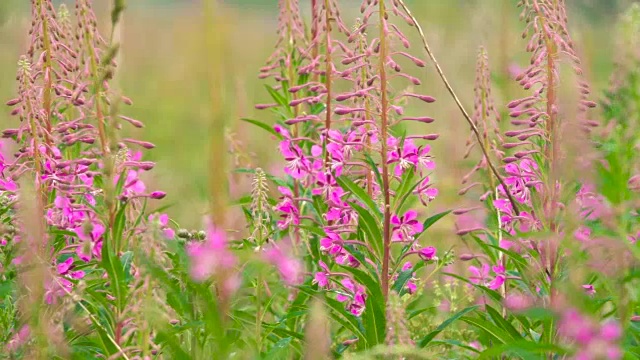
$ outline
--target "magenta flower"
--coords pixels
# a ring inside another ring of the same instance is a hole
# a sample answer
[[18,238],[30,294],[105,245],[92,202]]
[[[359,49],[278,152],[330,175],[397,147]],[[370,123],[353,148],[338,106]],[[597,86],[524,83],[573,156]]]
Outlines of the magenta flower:
[[417,194],[422,204],[426,206],[437,197],[438,193],[438,189],[432,187],[432,185],[430,182],[430,178],[427,176],[416,189],[413,193]]
[[406,170],[415,167],[419,160],[418,155],[418,149],[411,139],[405,139],[401,148],[398,139],[390,137],[387,142],[390,149],[388,160],[388,164],[397,163],[394,169],[394,174],[401,177],[405,169]]
[[361,285],[357,284],[349,278],[344,278],[341,283],[346,291],[346,293],[338,293],[336,300],[347,303],[346,307],[349,312],[356,316],[360,316],[365,308],[366,299],[366,295],[365,288]]
[[[480,268],[473,266],[469,266],[468,270],[473,274],[468,278],[472,283],[485,286],[493,290],[499,289],[504,283],[506,279],[504,267],[500,266],[493,266],[492,268],[487,264],[483,264]],[[490,269],[496,274],[493,278],[490,275]]]
[[337,204],[342,204],[341,196],[345,195],[344,194],[344,190],[338,186],[337,182],[333,176],[330,172],[318,172],[316,175],[316,183],[317,187],[312,190],[312,194],[317,195],[322,195],[326,199],[330,200],[332,204],[339,205]]
[[[128,170],[123,186],[122,195],[124,198],[128,198],[144,194],[146,190],[145,184],[139,179],[139,175],[137,171],[133,170]],[[119,182],[120,176],[119,174],[114,177],[114,183],[116,184]]]
[[14,192],[18,190],[18,186],[17,185],[12,179],[8,178],[0,178],[0,190],[5,191]]
[[163,236],[167,239],[175,239],[175,231],[168,226],[169,222],[169,216],[166,214],[151,214],[148,218],[149,223],[153,224],[159,228],[162,232]]
[[361,264],[360,263],[356,258],[347,252],[343,250],[335,257],[335,260],[338,264],[351,267],[357,267]]
[[[412,277],[415,276],[415,273],[413,273],[412,276],[407,282],[405,286],[407,293],[411,294],[415,294],[417,290],[417,286],[414,280],[416,280]],[[402,272],[404,272],[412,269],[414,265],[410,262],[406,262],[401,269]],[[394,277],[394,281],[397,280],[398,275],[400,274],[396,274]]]
[[418,256],[425,261],[432,261],[437,258],[436,257],[437,250],[433,247],[423,247],[425,248],[421,248],[418,252]]
[[342,252],[342,247],[343,239],[337,234],[331,231],[326,231],[326,236],[320,240],[320,250],[327,253],[331,255],[336,255]]
[[280,204],[279,202],[275,207],[275,210],[280,212],[282,219],[277,222],[277,226],[281,229],[285,229],[291,225],[299,225],[299,211],[294,202],[293,198],[293,194],[290,189],[285,187],[279,186],[278,189],[282,195]]
[[284,158],[287,162],[287,166],[285,169],[285,173],[289,175],[295,179],[301,179],[307,175],[309,171],[310,167],[310,162],[303,153],[301,149],[291,141],[285,140],[280,143],[280,150]]
[[426,170],[430,171],[435,169],[435,163],[430,155],[429,155],[431,148],[429,145],[423,145],[417,149],[416,153],[417,165],[422,168]]
[[316,272],[314,278],[313,283],[317,283],[320,288],[325,288],[325,289],[329,288],[329,282],[330,272],[327,265],[322,261],[319,261],[319,267],[323,270],[319,272]]
[[227,247],[227,241],[226,234],[222,231],[217,229],[211,223],[207,221],[207,234],[205,242],[192,242],[188,244],[186,250],[191,262],[190,273],[193,280],[199,282],[204,281],[212,277],[221,284],[223,296],[228,297],[236,291],[240,284],[240,281],[235,271],[235,267],[237,263],[236,257],[233,254]]
[[587,295],[593,295],[597,292],[592,284],[583,284],[582,287]]
[[392,232],[392,241],[402,242],[413,241],[413,235],[422,232],[423,226],[417,219],[417,212],[413,210],[409,210],[402,216],[393,215],[391,218]]
[[563,336],[568,341],[576,344],[578,350],[573,359],[609,359],[616,360],[622,358],[622,352],[619,345],[619,342],[622,336],[622,330],[619,324],[613,321],[608,321],[603,324],[599,324],[584,316],[574,309],[570,309],[562,314],[559,324],[559,334]]
[[85,275],[85,271],[70,271],[74,268],[73,264],[74,260],[71,256],[64,261],[57,265],[57,271],[59,275],[66,276],[76,280],[83,278]]
[[[508,175],[504,180],[510,192],[517,201],[521,203],[531,205],[531,192],[529,183],[534,183],[533,188],[539,192],[543,189],[541,183],[537,181],[539,177],[537,173],[538,167],[535,162],[527,158],[523,158],[518,162],[510,163],[505,166],[505,171]],[[500,191],[504,193],[504,189],[500,186]]]
[[17,351],[21,346],[29,341],[31,334],[30,329],[28,325],[23,325],[18,332],[15,333],[8,342],[6,346],[6,351],[12,352]]
[[281,277],[287,285],[293,286],[298,285],[303,281],[303,267],[299,260],[287,255],[278,247],[273,246],[263,254],[267,262],[275,266],[278,270]]
[[341,176],[343,168],[345,164],[345,148],[342,144],[331,142],[326,145],[327,152],[329,153],[331,162],[330,165],[331,170],[335,172],[336,176]]
[[532,303],[532,299],[528,296],[521,294],[510,294],[505,297],[504,302],[505,307],[512,311],[523,311],[531,307]]
[[46,304],[50,305],[55,303],[59,298],[64,296],[73,289],[73,283],[63,277],[56,277],[58,278],[49,280],[45,286],[45,290],[44,299]]
[[57,266],[57,270],[58,274],[63,275],[67,273],[70,269],[72,266],[73,262],[73,258],[69,257],[68,259],[63,262],[59,263]]

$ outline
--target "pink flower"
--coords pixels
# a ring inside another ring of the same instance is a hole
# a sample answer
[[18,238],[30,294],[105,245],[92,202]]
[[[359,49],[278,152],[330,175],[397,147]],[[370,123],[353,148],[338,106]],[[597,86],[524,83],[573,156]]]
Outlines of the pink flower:
[[236,291],[240,284],[239,279],[235,271],[237,261],[235,257],[227,247],[227,241],[226,234],[222,231],[217,229],[207,220],[207,236],[205,242],[192,242],[188,244],[186,250],[191,262],[190,272],[191,276],[194,281],[201,282],[213,277],[220,283],[222,288],[221,292],[223,296],[228,297]]
[[278,228],[285,229],[292,224],[295,225],[299,225],[299,211],[295,204],[291,190],[285,187],[279,186],[278,189],[283,196],[281,197],[282,201],[275,206],[275,210],[280,212],[282,220],[279,220],[277,223]]
[[559,331],[562,335],[574,340],[580,344],[585,345],[591,342],[597,334],[594,324],[588,319],[584,317],[578,312],[575,310],[568,310],[562,316],[559,325]]
[[31,334],[30,329],[28,325],[23,325],[18,332],[15,333],[8,342],[6,346],[6,351],[13,352],[17,350],[24,344],[29,340]]
[[432,247],[424,247],[418,251],[418,256],[425,261],[431,261],[435,259],[437,251],[436,248]]
[[323,271],[317,272],[316,271],[314,278],[313,283],[317,283],[320,288],[328,288],[329,286],[329,282],[330,272],[327,265],[322,261],[319,261],[319,265],[322,270]]
[[288,256],[279,247],[273,246],[263,254],[266,261],[275,266],[278,270],[281,277],[287,285],[293,286],[298,285],[303,281],[303,269],[302,265],[298,259]]
[[433,201],[437,196],[439,192],[438,189],[432,187],[432,185],[430,182],[430,178],[427,176],[417,188],[414,193],[418,195],[422,204],[425,206],[427,206],[429,202]]
[[291,141],[285,140],[280,143],[280,150],[283,156],[287,162],[287,166],[285,169],[285,173],[286,173],[295,179],[301,179],[307,175],[310,168],[310,162],[305,156],[300,148]]
[[169,216],[166,214],[152,214],[148,216],[148,221],[159,229],[160,229],[162,233],[165,238],[170,240],[175,238],[175,231],[168,226],[169,222]]
[[532,301],[530,297],[525,295],[519,294],[510,294],[504,299],[504,303],[505,307],[513,311],[522,311],[527,309],[532,306]]
[[490,266],[487,264],[483,264],[481,268],[478,268],[474,266],[469,266],[468,270],[473,274],[468,278],[472,283],[486,286],[490,289],[495,290],[499,289],[504,283],[506,279],[504,272],[504,268],[500,266],[495,266],[491,269],[497,275],[492,279],[489,274],[490,272]]
[[73,258],[71,257],[70,257],[63,262],[62,262],[57,265],[57,270],[58,274],[63,275],[67,273],[70,269],[72,266],[73,262]]
[[622,336],[622,330],[620,326],[617,322],[609,321],[601,326],[600,331],[600,336],[603,340],[611,342],[618,341]]
[[337,234],[333,232],[327,230],[325,235],[328,235],[320,240],[320,250],[329,254],[334,255],[338,254],[342,252],[342,245],[343,241],[341,237]]
[[417,211],[410,210],[400,217],[394,214],[391,218],[392,232],[392,241],[404,242],[413,240],[413,235],[422,232],[423,226],[417,219]]
[[[398,140],[396,138],[390,137],[387,142],[390,149],[388,159],[388,164],[397,163],[394,169],[394,174],[400,177],[406,169],[414,168],[418,163],[419,160],[418,155],[418,149],[411,139],[405,139],[401,148]],[[430,151],[426,148],[426,152]]]
[[333,176],[330,172],[318,172],[316,175],[316,183],[317,187],[312,190],[312,194],[317,195],[321,195],[335,205],[339,205],[343,202],[340,198],[344,195],[344,190],[339,187]]
[[592,284],[584,284],[586,285],[582,285],[582,287],[587,295],[593,295],[597,292]]
[[6,179],[0,179],[0,190],[5,191],[14,192],[18,190],[18,186],[17,185],[12,179],[8,178]]
[[[134,170],[128,170],[124,183],[122,192],[122,196],[127,198],[135,196],[144,194],[146,190],[146,186],[138,177],[138,172]],[[120,178],[119,174],[114,177],[114,183],[117,184]]]
[[336,299],[341,302],[347,302],[347,310],[351,313],[356,316],[360,316],[365,309],[366,297],[366,293],[364,287],[354,282],[349,278],[345,278],[340,282],[346,290],[346,293],[338,293]]

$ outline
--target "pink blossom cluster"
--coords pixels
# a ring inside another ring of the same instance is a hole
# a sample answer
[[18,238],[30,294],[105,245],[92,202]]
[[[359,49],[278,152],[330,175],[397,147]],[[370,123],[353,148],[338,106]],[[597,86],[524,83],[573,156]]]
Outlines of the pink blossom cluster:
[[[312,26],[314,31],[306,49],[301,50],[302,62],[293,75],[287,74],[288,85],[283,91],[288,104],[260,104],[257,109],[275,108],[289,116],[273,128],[280,138],[279,149],[286,163],[285,172],[293,181],[293,186],[279,186],[280,200],[275,209],[279,214],[278,229],[295,233],[306,220],[322,224],[325,235],[319,242],[321,252],[339,266],[360,267],[364,261],[378,267],[381,260],[374,252],[370,243],[380,239],[356,240],[360,215],[355,207],[366,208],[366,204],[339,180],[344,177],[362,189],[377,205],[371,212],[384,212],[385,191],[384,176],[388,176],[387,185],[399,184],[406,178],[415,176],[417,184],[409,195],[417,197],[425,207],[437,196],[438,190],[432,186],[429,175],[436,165],[430,154],[430,146],[421,142],[437,138],[437,134],[396,136],[392,135],[392,127],[402,121],[429,123],[434,120],[428,116],[405,116],[404,104],[411,99],[432,104],[434,97],[414,93],[411,87],[420,85],[420,80],[403,70],[404,63],[424,68],[424,61],[396,47],[409,48],[409,41],[399,28],[385,17],[378,19],[379,2],[362,1],[362,17],[350,30],[341,19],[336,0],[323,3],[314,3]],[[364,287],[346,274],[329,270],[333,267],[321,261],[314,280],[320,287],[336,291],[339,300],[345,302],[352,313],[359,315],[364,308],[366,292]],[[410,247],[411,252],[428,259],[435,258],[435,248],[420,248],[416,241],[423,228],[415,208],[389,214],[390,241]],[[299,16],[281,3],[280,28],[297,29]],[[394,14],[411,23],[409,18],[396,2],[386,2],[388,15]],[[390,91],[389,82],[403,79],[412,85],[404,90]],[[302,203],[312,203],[315,196],[327,207],[320,213],[309,212],[310,206]],[[364,259],[354,256],[354,248],[367,254]],[[301,45],[295,32],[289,40]],[[398,274],[379,274],[393,279]]]
[[572,359],[579,360],[591,360],[606,359],[611,360],[622,359],[623,354],[619,344],[622,337],[622,328],[616,321],[608,321],[601,324],[594,321],[583,315],[573,308],[564,312],[561,316],[559,324],[559,334],[576,346],[577,352],[573,355]]
[[[124,116],[109,115],[109,107],[114,102],[132,104],[128,98],[115,96],[109,87],[109,76],[101,69],[116,65],[109,56],[108,46],[97,31],[97,21],[89,0],[77,0],[74,20],[64,5],[57,11],[50,0],[32,1],[33,18],[29,51],[20,59],[17,79],[19,96],[7,102],[21,122],[18,128],[5,130],[2,136],[16,140],[18,151],[11,157],[0,156],[0,193],[15,199],[21,191],[17,184],[18,179],[33,179],[37,195],[40,199],[45,224],[50,228],[65,231],[66,246],[50,257],[58,275],[47,285],[46,302],[51,303],[66,290],[71,290],[74,282],[84,277],[85,271],[73,271],[80,264],[100,259],[104,240],[111,224],[107,215],[106,196],[112,196],[123,205],[150,199],[162,199],[166,194],[161,191],[149,191],[141,178],[142,173],[155,167],[153,162],[143,161],[141,151],[127,148],[127,144],[144,149],[154,148],[152,143],[131,139],[124,139],[120,142],[110,133],[120,128],[122,121],[140,128],[143,122]],[[161,215],[160,221],[167,230],[167,220]]]

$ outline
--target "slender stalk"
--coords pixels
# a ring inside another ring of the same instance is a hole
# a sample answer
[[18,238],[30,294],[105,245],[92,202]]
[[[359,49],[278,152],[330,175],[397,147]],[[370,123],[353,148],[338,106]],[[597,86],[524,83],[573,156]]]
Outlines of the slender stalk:
[[[287,21],[287,34],[289,50],[288,54],[289,58],[287,63],[288,79],[288,84],[289,88],[294,86],[294,79],[296,70],[293,63],[293,55],[295,51],[293,32],[291,21]],[[300,229],[296,226],[294,229],[294,250],[296,253],[301,240]],[[294,197],[297,198],[300,196],[300,187],[299,180],[295,179],[293,180],[294,190]],[[292,13],[291,15],[291,0],[286,0],[285,5],[287,13],[290,19],[294,18]],[[295,124],[292,130],[293,138],[298,137],[299,133],[299,124]],[[299,105],[293,106],[293,117],[297,118],[299,114]],[[300,210],[300,204],[298,200],[294,199],[294,207]],[[297,93],[293,93],[292,97],[294,101],[297,99]]]
[[[110,332],[103,326],[101,321],[96,318],[93,314],[84,304],[82,300],[79,296],[72,293],[60,282],[56,274],[49,274],[56,283],[60,289],[61,289],[79,306],[86,312],[92,323],[103,330],[103,332],[107,338],[114,346],[118,350],[118,354],[122,356],[126,360],[131,359],[127,356],[125,351],[113,337],[109,334]],[[44,259],[40,259],[43,263],[44,263]]]
[[385,0],[379,0],[379,7],[380,47],[378,70],[380,78],[381,106],[381,160],[383,185],[384,207],[383,241],[384,249],[382,271],[382,288],[384,297],[385,305],[388,299],[389,287],[389,272],[391,237],[390,220],[391,216],[390,211],[390,189],[389,182],[387,145],[388,133],[388,118],[387,77],[385,64],[387,55],[386,18]]
[[45,140],[48,146],[53,146],[50,137],[52,129],[51,123],[52,91],[52,76],[54,76],[52,69],[52,62],[51,53],[52,47],[49,35],[49,25],[47,17],[45,14],[44,4],[44,0],[38,0],[38,8],[42,21],[42,33],[44,50],[45,54],[44,63],[45,82],[43,92],[43,98],[45,114],[44,119],[46,129]]
[[[548,173],[547,190],[544,195],[543,204],[543,208],[548,218],[550,232],[557,233],[556,214],[557,193],[556,184],[556,170],[555,168],[557,152],[557,125],[555,80],[554,76],[556,68],[555,60],[557,49],[554,40],[547,36],[545,38],[545,45],[547,50],[546,67],[547,76],[546,97],[546,112],[548,117],[545,126],[547,140],[544,146],[544,152],[546,160],[548,163]],[[547,273],[549,280],[549,305],[553,305],[555,278],[555,270],[556,266],[558,246],[556,237],[553,235],[547,237]],[[548,340],[551,344],[555,337],[555,327],[553,322],[550,322],[546,331]],[[540,24],[544,29],[544,17],[542,13],[540,17],[542,24]],[[549,353],[548,358],[553,360],[553,354]],[[557,6],[556,2],[553,6]]]
[[106,135],[105,122],[104,114],[101,103],[102,90],[101,77],[99,73],[97,56],[90,41],[91,35],[88,27],[85,32],[85,45],[90,54],[90,60],[92,76],[95,78],[94,91],[94,97],[96,116],[98,123],[98,130],[101,150],[103,155],[106,156],[109,152],[109,147]]
[[[39,216],[38,227],[39,234],[45,234],[45,224],[44,211],[46,195],[44,189],[40,180],[43,172],[42,167],[42,163],[39,145],[38,132],[35,119],[32,115],[32,110],[30,101],[27,98],[26,102],[27,114],[29,114],[29,123],[33,141],[33,152],[36,174],[36,183],[37,187],[36,192],[36,204]],[[24,76],[25,80],[25,89],[27,85],[27,76]]]
[[[373,195],[373,172],[369,169],[366,174],[367,192],[370,197]],[[365,114],[365,118],[371,116],[371,103],[369,98],[365,96],[364,100]],[[364,66],[361,70],[361,78],[360,80],[363,87],[367,81],[367,72],[366,70],[368,66]],[[359,42],[359,50],[362,55],[365,51],[365,47],[366,45],[364,36],[361,36]],[[366,151],[370,151],[371,147],[371,142],[370,135],[366,137],[365,147]],[[371,128],[371,126],[368,122],[365,127],[367,134]],[[369,66],[369,59],[365,56],[364,60]]]
[[[318,44],[316,38],[318,34],[318,30],[316,22],[312,20],[311,27],[311,37],[312,49],[311,53],[312,55],[312,59],[315,60],[318,56],[319,51],[318,50]],[[316,15],[318,8],[318,0],[311,0],[311,6],[312,16]],[[312,76],[312,81],[317,82],[318,80],[318,75],[314,72]]]
[[205,6],[206,50],[212,62],[208,67],[208,82],[210,101],[210,114],[212,125],[210,156],[210,167],[211,217],[216,227],[224,226],[226,219],[225,215],[227,203],[226,192],[226,158],[227,148],[223,129],[226,125],[224,110],[225,103],[224,94],[224,79],[220,70],[224,67],[221,59],[223,35],[221,33],[225,31],[220,26],[216,0],[207,0]]
[[[325,77],[326,97],[327,99],[326,104],[325,133],[326,131],[325,141],[328,141],[328,133],[331,128],[332,104],[332,67],[331,44],[331,28],[330,5],[330,0],[325,0],[325,25],[326,29],[325,44]],[[325,169],[328,169],[329,165],[329,153],[325,149]]]
[[[488,151],[485,147],[482,141],[482,136],[477,127],[462,104],[443,72],[439,64],[430,48],[423,30],[416,19],[405,4],[403,0],[398,0],[398,2],[412,21],[416,28],[422,41],[424,47],[428,55],[434,64],[439,76],[461,112],[471,128],[485,157],[488,159]],[[488,160],[488,165],[491,171],[498,180],[500,184],[503,188],[516,214],[520,214],[516,201],[507,189],[508,189],[502,178],[494,165]]]
[[263,317],[262,300],[262,291],[263,275],[260,271],[258,277],[256,280],[256,309],[256,338],[256,346],[257,356],[261,358],[262,346],[262,325],[261,325]]

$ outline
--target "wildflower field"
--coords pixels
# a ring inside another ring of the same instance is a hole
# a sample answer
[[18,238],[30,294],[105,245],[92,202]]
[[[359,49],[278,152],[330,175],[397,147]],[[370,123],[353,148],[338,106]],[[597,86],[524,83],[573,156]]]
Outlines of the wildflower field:
[[0,0],[0,95],[4,103],[0,119],[0,359],[506,359],[575,360],[640,359],[640,2],[625,0]]

